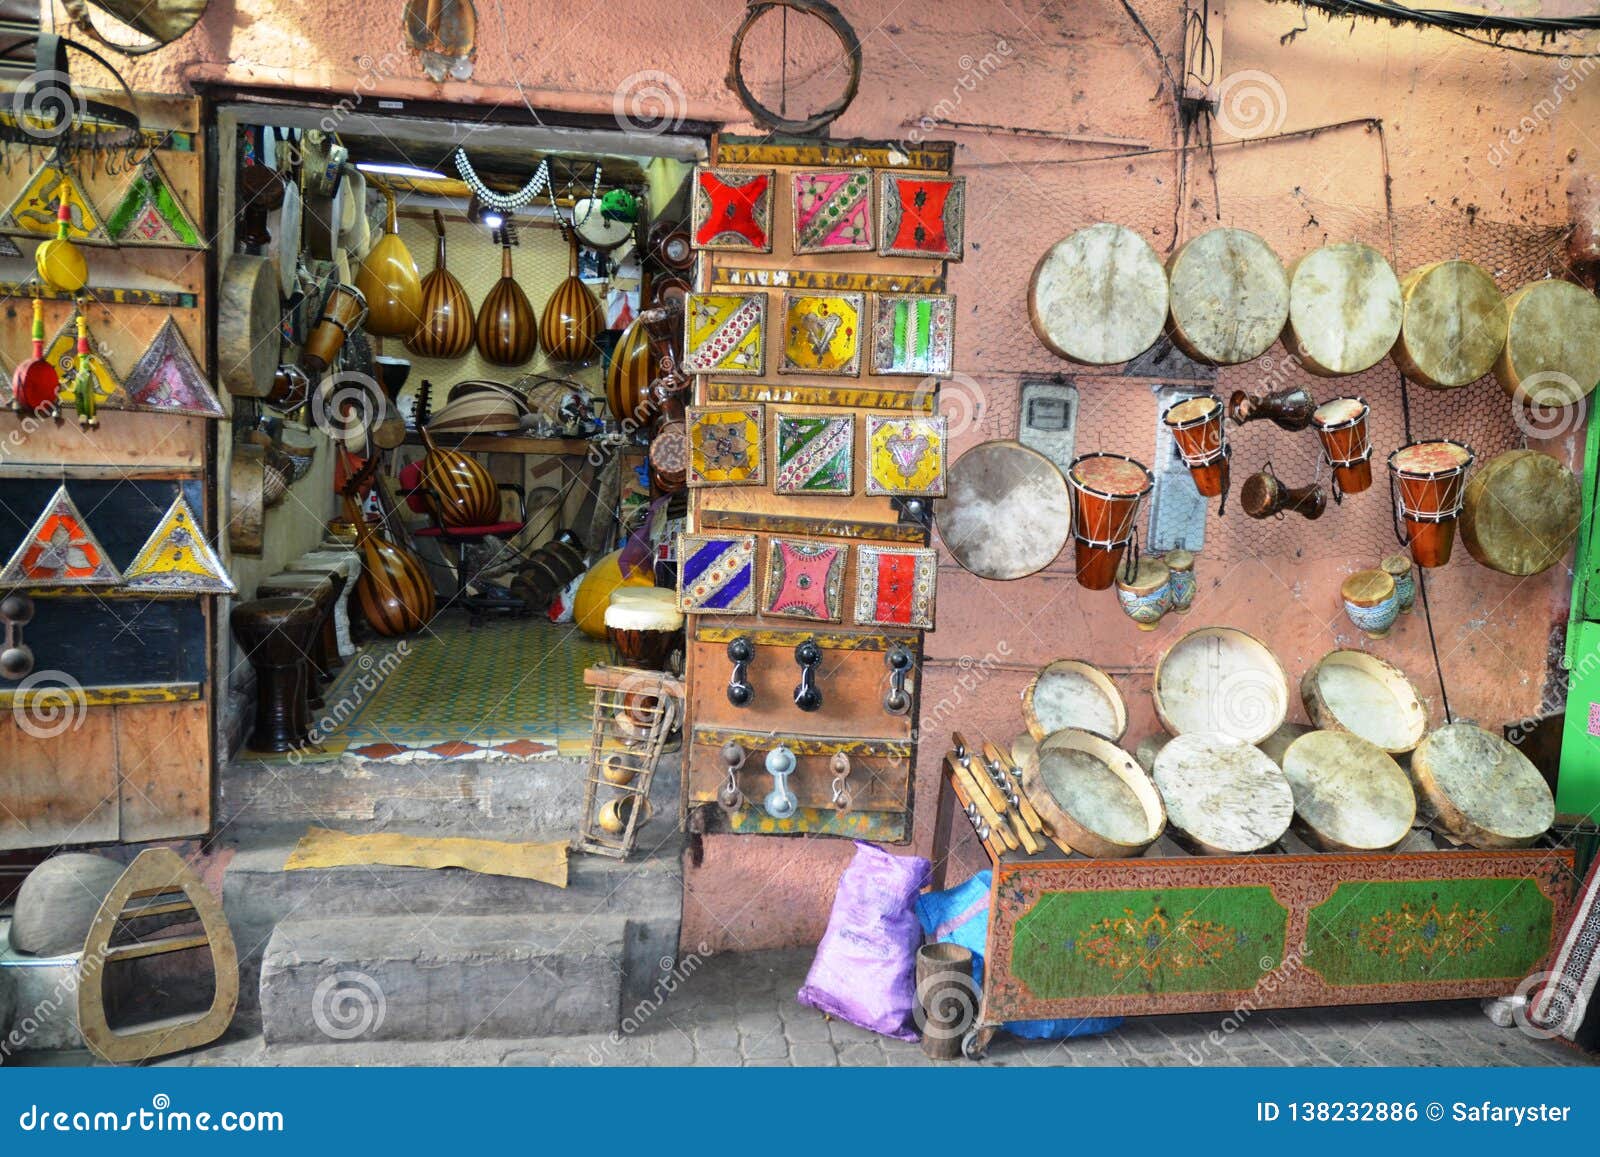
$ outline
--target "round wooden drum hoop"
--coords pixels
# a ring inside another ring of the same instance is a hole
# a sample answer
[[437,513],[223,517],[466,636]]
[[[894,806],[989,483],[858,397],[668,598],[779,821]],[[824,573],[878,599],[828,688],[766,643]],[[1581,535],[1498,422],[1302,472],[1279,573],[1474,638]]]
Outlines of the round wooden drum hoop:
[[[751,0],[745,17],[733,37],[725,81],[756,120],[772,128],[798,134],[813,134],[838,118],[854,100],[858,90],[862,71],[862,48],[856,33],[838,9],[824,0]],[[804,119],[792,119],[771,110],[758,101],[742,78],[742,52],[745,39],[755,25],[768,11],[776,8],[787,9],[816,18],[828,26],[839,40],[849,62],[850,69],[844,92],[835,100]]]

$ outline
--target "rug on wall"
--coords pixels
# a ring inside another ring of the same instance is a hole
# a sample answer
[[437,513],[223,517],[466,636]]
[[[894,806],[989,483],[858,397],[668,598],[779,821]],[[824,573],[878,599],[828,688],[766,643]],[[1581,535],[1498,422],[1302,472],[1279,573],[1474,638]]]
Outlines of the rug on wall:
[[264,757],[245,751],[244,756],[278,762],[320,762],[345,754],[368,760],[510,759],[531,760],[588,754],[593,695],[583,684],[584,668],[608,661],[608,644],[588,638],[573,625],[523,621],[491,622],[472,630],[452,616],[409,638],[372,643],[349,661],[323,693],[324,703],[313,728],[313,743],[296,752]]

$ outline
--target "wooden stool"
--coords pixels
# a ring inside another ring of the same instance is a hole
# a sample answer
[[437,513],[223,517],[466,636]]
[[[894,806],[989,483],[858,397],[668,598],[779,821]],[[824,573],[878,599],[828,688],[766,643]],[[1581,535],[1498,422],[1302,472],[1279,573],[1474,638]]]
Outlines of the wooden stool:
[[259,752],[284,752],[305,741],[309,731],[308,687],[309,681],[307,655],[322,613],[316,601],[306,597],[259,598],[235,606],[230,617],[232,628],[257,676],[257,703],[251,746]]

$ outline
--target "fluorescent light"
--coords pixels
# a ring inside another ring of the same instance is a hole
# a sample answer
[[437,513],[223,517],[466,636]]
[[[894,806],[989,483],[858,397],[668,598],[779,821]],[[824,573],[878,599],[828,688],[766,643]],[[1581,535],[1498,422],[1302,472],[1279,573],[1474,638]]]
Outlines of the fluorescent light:
[[362,162],[355,165],[358,170],[367,174],[383,175],[423,180],[446,180],[445,175],[437,171],[407,164]]
[[492,229],[499,229],[504,225],[505,217],[501,214],[491,210],[486,210],[483,215],[482,223],[486,226]]

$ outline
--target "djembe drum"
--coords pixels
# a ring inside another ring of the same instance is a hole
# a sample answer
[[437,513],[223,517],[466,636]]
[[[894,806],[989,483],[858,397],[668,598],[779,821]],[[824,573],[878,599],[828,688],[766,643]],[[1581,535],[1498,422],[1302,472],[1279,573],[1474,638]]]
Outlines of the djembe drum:
[[1314,411],[1312,420],[1337,486],[1335,497],[1363,492],[1371,486],[1370,460],[1372,451],[1367,429],[1367,423],[1370,407],[1362,397],[1339,397],[1324,403]]
[[1405,539],[1417,566],[1432,568],[1447,564],[1451,556],[1457,521],[1463,502],[1467,472],[1476,457],[1469,446],[1449,440],[1409,443],[1393,452],[1388,459],[1397,513],[1403,522]]
[[674,648],[682,637],[684,615],[678,607],[675,592],[669,589],[652,587],[624,587],[614,592],[604,615],[606,635],[620,662],[628,666],[655,671],[666,671]]
[[1225,496],[1228,489],[1228,465],[1231,452],[1226,443],[1223,423],[1224,407],[1217,395],[1207,394],[1182,400],[1168,407],[1163,414],[1162,420],[1169,430],[1200,495],[1207,497]]
[[298,597],[275,597],[247,601],[236,606],[229,617],[234,632],[257,676],[257,699],[251,746],[255,751],[284,752],[306,741],[310,726],[308,706],[309,680],[307,653],[321,620],[321,609],[315,599]]
[[1073,530],[1077,582],[1089,590],[1105,590],[1112,585],[1126,549],[1133,536],[1141,502],[1153,486],[1153,477],[1148,469],[1131,458],[1116,454],[1096,453],[1079,456],[1071,463],[1067,477],[1073,517]]
[[320,317],[310,334],[300,354],[299,365],[311,375],[320,375],[333,363],[349,334],[363,324],[367,315],[367,302],[361,292],[352,285],[334,284],[325,299]]

